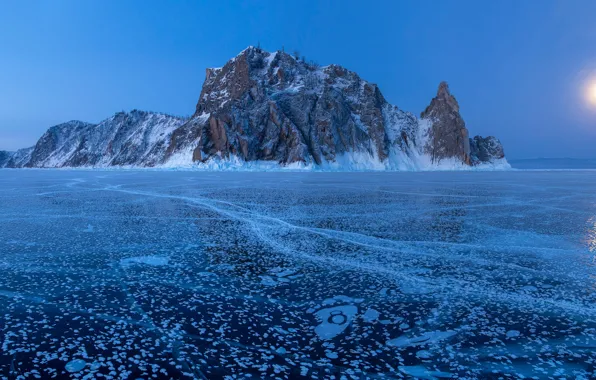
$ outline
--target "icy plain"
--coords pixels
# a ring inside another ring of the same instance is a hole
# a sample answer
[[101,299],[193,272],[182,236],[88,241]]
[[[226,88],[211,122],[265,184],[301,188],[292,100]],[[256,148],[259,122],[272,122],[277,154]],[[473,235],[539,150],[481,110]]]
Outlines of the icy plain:
[[282,173],[223,173],[168,171],[0,170],[0,379],[53,378],[247,378],[417,378],[422,379],[595,378],[596,342],[596,172]]

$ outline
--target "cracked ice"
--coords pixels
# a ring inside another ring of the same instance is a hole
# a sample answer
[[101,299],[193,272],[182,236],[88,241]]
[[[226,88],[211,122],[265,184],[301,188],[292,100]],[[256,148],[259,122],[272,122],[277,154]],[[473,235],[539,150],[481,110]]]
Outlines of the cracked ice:
[[421,173],[221,173],[172,171],[0,170],[0,378],[242,378],[247,376],[271,378],[356,378],[371,377],[440,379],[453,377],[470,379],[523,377],[594,378],[596,354],[596,278],[594,273],[596,242],[596,174],[588,172]]

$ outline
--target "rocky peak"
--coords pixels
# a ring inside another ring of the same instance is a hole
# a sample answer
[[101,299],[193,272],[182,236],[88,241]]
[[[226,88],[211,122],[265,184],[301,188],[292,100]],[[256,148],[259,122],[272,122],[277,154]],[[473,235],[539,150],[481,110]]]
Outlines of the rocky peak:
[[450,92],[447,82],[441,82],[438,89],[437,94],[431,101],[430,105],[421,113],[421,118],[427,121],[430,125],[426,132],[428,138],[424,148],[425,153],[430,155],[432,162],[437,163],[444,159],[455,158],[462,160],[466,164],[471,165],[470,154],[469,134],[464,121],[459,112],[459,105],[456,99]]
[[206,77],[196,109],[196,115],[217,112],[223,108],[229,108],[233,102],[261,101],[265,95],[263,88],[270,87],[280,90],[299,84],[301,78],[309,72],[309,65],[284,52],[278,51],[271,53],[252,46],[243,51],[220,68],[211,68],[206,70]]
[[383,109],[389,106],[377,86],[361,79],[357,74],[338,65],[322,67],[281,51],[267,52],[259,48],[249,47],[219,69],[208,69],[195,114],[189,122],[174,133],[167,154],[172,156],[176,151],[193,149],[192,160],[205,161],[214,157],[227,158],[234,155],[244,160],[275,160],[281,163],[334,161],[338,154],[363,151],[383,161],[389,154],[390,137],[399,133],[389,133]]
[[450,91],[447,82],[442,81],[439,85],[436,98],[449,105],[450,108],[455,112],[459,112],[459,105],[457,101]]

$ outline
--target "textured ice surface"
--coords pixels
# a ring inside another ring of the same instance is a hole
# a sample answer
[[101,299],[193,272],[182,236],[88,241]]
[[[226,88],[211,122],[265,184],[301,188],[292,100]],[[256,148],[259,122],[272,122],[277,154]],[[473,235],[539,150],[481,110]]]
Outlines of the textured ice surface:
[[161,266],[168,265],[169,261],[169,257],[159,256],[140,256],[138,257],[133,257],[121,259],[120,263],[123,267],[127,267],[131,265],[137,264],[141,264],[153,266]]
[[211,173],[205,172],[0,170],[0,378],[216,378],[377,378],[468,379],[551,378],[595,379],[596,341],[596,258],[596,172],[332,173]]

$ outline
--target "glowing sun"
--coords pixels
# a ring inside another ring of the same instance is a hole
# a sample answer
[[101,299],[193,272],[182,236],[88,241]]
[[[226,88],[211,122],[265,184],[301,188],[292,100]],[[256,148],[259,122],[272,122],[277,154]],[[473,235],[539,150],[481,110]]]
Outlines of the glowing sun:
[[594,80],[589,83],[588,84],[586,88],[586,98],[588,102],[589,103],[594,106],[596,106],[596,80]]

